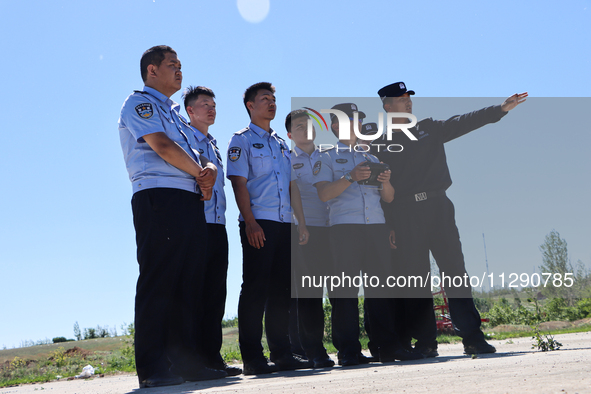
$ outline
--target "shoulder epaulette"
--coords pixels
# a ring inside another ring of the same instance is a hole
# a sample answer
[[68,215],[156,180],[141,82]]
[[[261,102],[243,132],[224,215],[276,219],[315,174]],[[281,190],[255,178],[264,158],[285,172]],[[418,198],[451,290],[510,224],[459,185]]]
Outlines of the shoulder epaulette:
[[238,135],[243,134],[249,130],[251,130],[247,127],[234,133],[236,135]]
[[147,92],[139,90],[135,90],[132,92],[137,93],[144,94],[148,94]]
[[[188,127],[190,127],[190,123],[188,122],[187,121],[181,114],[177,113],[178,116],[182,123],[186,125]],[[163,108],[161,106],[161,109],[165,111],[166,114],[168,112]]]
[[330,148],[320,150],[319,148],[319,152],[320,154],[331,151],[336,149],[336,145],[335,147],[334,145]]

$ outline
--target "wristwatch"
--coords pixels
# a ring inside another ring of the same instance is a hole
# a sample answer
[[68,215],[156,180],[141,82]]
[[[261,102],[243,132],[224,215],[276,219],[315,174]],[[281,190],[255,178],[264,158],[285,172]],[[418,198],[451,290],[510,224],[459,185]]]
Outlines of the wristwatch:
[[351,183],[354,183],[354,181],[350,173],[351,172],[346,172],[343,177],[348,181]]

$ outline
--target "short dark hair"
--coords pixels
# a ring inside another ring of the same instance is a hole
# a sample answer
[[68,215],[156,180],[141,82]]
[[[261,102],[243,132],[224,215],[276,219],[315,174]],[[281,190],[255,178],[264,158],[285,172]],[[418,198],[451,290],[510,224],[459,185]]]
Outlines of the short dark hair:
[[160,46],[155,46],[145,51],[142,56],[140,62],[140,68],[142,80],[146,83],[148,73],[147,69],[149,65],[154,65],[158,67],[162,62],[165,59],[166,53],[170,53],[177,54],[171,47],[164,45],[158,45]]
[[267,82],[259,82],[247,88],[244,94],[243,98],[244,104],[250,117],[250,111],[247,106],[247,102],[253,101],[260,90],[268,90],[275,94],[275,87],[271,83]]
[[193,101],[197,99],[199,95],[205,95],[210,97],[215,98],[214,92],[209,88],[202,86],[193,87],[195,86],[188,86],[185,90],[182,96],[184,100],[184,106],[185,110]]
[[310,115],[307,111],[302,109],[298,109],[298,110],[291,111],[287,116],[285,122],[286,131],[291,132],[291,121],[301,117],[310,117]]

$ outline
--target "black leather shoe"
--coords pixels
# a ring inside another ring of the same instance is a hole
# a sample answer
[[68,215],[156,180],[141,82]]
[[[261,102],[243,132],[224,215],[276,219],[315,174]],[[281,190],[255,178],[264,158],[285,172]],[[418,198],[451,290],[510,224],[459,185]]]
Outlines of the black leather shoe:
[[271,359],[277,366],[281,370],[285,371],[290,370],[305,369],[314,368],[314,362],[308,360],[292,354],[288,354],[276,359]]
[[493,346],[487,343],[487,342],[483,340],[478,342],[467,345],[464,345],[464,354],[476,354],[495,353],[497,349]]
[[350,354],[348,355],[344,355],[338,360],[338,364],[344,367],[348,366],[352,366],[359,365],[360,363],[357,355],[355,354]]
[[416,348],[411,351],[414,353],[418,353],[422,354],[425,358],[433,358],[438,356],[439,354],[436,348],[424,347],[419,347],[421,348]]
[[240,367],[226,365],[224,369],[228,376],[236,376],[242,374],[243,372],[242,368],[238,368]]
[[139,387],[141,388],[160,387],[165,386],[178,385],[184,383],[184,379],[180,376],[175,375],[170,372],[163,373],[158,373],[150,377],[139,382]]
[[230,366],[223,362],[213,364],[209,365],[212,369],[221,370],[225,371],[226,372],[228,376],[236,376],[242,374],[242,369],[238,367],[234,366]]
[[336,364],[335,363],[328,355],[322,357],[318,357],[314,359],[314,368],[328,368],[332,367]]
[[368,364],[373,362],[377,362],[380,360],[376,357],[370,356],[365,356],[364,354],[360,353],[359,353],[357,357],[358,357],[359,364]]
[[244,375],[253,375],[268,374],[279,371],[279,368],[274,363],[268,362],[264,359],[258,360],[246,363],[244,363],[243,367],[243,371]]
[[182,373],[181,376],[187,381],[196,381],[213,380],[223,378],[229,375],[226,371],[222,370],[213,369],[205,367],[203,367],[193,371],[187,372]]
[[405,349],[401,348],[394,350],[380,349],[380,362],[385,363],[389,362],[393,362],[397,360],[403,361],[416,360],[423,359],[424,357],[422,353],[416,352],[410,352]]

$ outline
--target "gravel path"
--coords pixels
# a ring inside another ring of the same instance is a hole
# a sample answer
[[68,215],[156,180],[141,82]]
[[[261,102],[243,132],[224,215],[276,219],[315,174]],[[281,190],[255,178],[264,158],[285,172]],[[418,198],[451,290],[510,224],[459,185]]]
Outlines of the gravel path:
[[365,365],[357,367],[338,367],[321,370],[307,370],[277,373],[259,377],[241,376],[206,382],[190,382],[177,386],[139,390],[136,375],[123,375],[72,381],[63,381],[0,389],[0,394],[43,392],[49,393],[78,394],[146,393],[151,394],[169,393],[174,394],[203,393],[323,393],[327,392],[344,393],[483,393],[591,393],[591,332],[558,335],[554,338],[564,345],[559,351],[543,352],[531,349],[532,338],[522,338],[491,342],[497,349],[497,353],[473,358],[462,355],[463,348],[461,344],[441,345],[439,349],[440,357],[416,361]]

